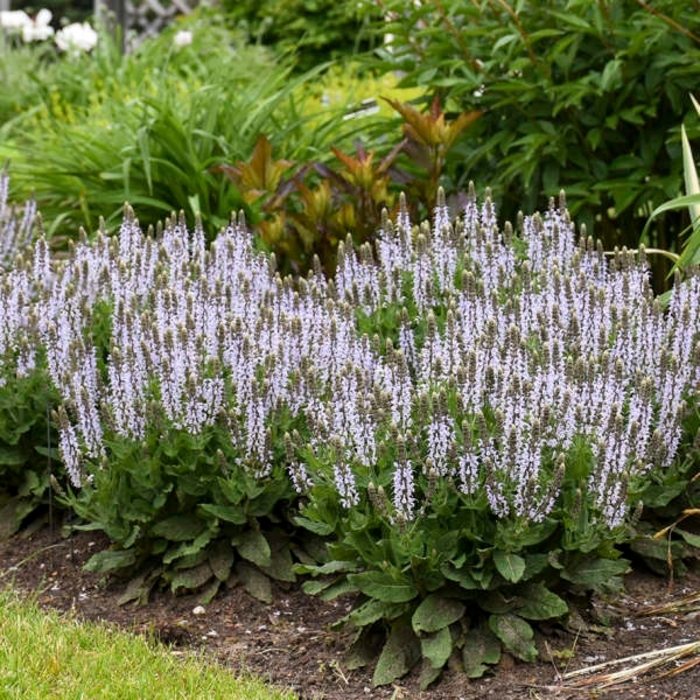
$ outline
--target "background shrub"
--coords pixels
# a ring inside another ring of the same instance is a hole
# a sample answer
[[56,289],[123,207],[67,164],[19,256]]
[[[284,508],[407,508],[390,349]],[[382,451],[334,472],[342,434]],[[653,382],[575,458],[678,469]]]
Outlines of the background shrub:
[[[421,85],[428,100],[433,92],[441,96],[448,110],[484,109],[476,141],[464,142],[451,153],[443,179],[449,192],[462,187],[469,179],[491,185],[503,216],[513,220],[518,210],[531,211],[564,187],[574,219],[595,227],[594,234],[608,246],[620,244],[636,247],[646,219],[654,207],[679,194],[683,186],[679,126],[691,107],[688,93],[697,87],[700,70],[700,17],[695,7],[667,0],[654,3],[571,0],[465,3],[455,0],[415,3],[390,0],[380,3],[391,20],[385,26],[373,25],[378,33],[391,32],[393,43],[379,50],[371,67],[404,73],[404,85]],[[672,250],[687,220],[680,214],[666,216],[650,234],[647,244]],[[372,17],[376,2],[364,3]]]
[[282,53],[294,53],[298,70],[304,71],[328,60],[347,56],[370,48],[375,39],[367,29],[369,23],[380,17],[376,11],[360,17],[358,3],[346,3],[329,0],[291,0],[281,3],[271,0],[222,0],[221,7],[227,15],[228,21],[238,28],[244,29],[253,41],[269,46]]
[[[300,106],[306,98],[299,89],[323,69],[290,79],[291,64],[278,62],[267,48],[245,46],[240,37],[217,23],[215,15],[202,11],[186,18],[124,57],[104,33],[94,54],[60,58],[50,65],[33,93],[23,101],[21,113],[3,124],[0,157],[12,160],[14,199],[27,198],[33,190],[51,237],[60,229],[72,236],[80,225],[94,233],[102,216],[109,226],[119,221],[125,200],[137,207],[146,221],[155,222],[180,209],[192,220],[198,212],[208,229],[223,226],[243,202],[234,185],[210,171],[218,163],[248,157],[257,138],[264,131],[282,145],[288,157],[306,157],[326,148],[330,132],[337,136],[343,121],[328,109],[326,122],[305,129],[311,115]],[[181,48],[172,43],[177,30],[185,28],[193,32],[193,44]]]

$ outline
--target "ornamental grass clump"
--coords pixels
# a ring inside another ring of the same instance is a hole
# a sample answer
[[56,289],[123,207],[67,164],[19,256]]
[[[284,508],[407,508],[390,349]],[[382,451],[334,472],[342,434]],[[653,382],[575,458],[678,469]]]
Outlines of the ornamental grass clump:
[[528,216],[500,230],[489,196],[479,205],[472,187],[466,205],[453,222],[441,194],[431,222],[414,227],[404,205],[394,223],[385,218],[375,246],[342,246],[332,279],[319,266],[305,278],[280,277],[275,259],[258,253],[242,219],[233,220],[207,248],[201,225],[189,232],[183,219],[170,219],[159,231],[145,233],[128,210],[117,237],[80,241],[65,261],[51,260],[44,239],[36,243],[32,260],[18,261],[28,289],[13,308],[1,308],[11,337],[20,337],[23,319],[31,319],[51,382],[62,398],[55,412],[60,452],[67,475],[62,498],[83,520],[82,528],[104,530],[115,544],[88,564],[96,571],[128,570],[135,577],[124,598],[140,600],[159,582],[175,591],[196,589],[208,600],[224,582],[241,582],[252,594],[269,601],[271,578],[290,583],[299,574],[309,576],[304,589],[328,598],[355,593],[357,603],[344,620],[358,628],[349,666],[377,661],[373,682],[386,685],[422,662],[422,685],[434,682],[451,656],[476,678],[498,662],[502,649],[527,662],[537,656],[532,623],[566,616],[565,594],[615,587],[629,567],[621,546],[630,542],[647,492],[679,494],[692,477],[693,462],[677,457],[683,441],[693,437],[698,422],[694,394],[700,378],[700,278],[679,279],[665,310],[652,293],[644,254],[617,251],[609,260],[584,233],[577,238],[562,198],[543,215]]

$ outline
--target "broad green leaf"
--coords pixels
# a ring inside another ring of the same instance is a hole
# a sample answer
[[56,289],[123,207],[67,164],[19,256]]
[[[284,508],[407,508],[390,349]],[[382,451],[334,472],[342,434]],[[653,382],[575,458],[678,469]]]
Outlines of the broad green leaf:
[[291,552],[287,546],[272,548],[269,566],[261,567],[266,574],[274,580],[285,582],[296,582],[296,577]]
[[19,448],[9,448],[3,445],[0,445],[0,466],[15,466],[23,464],[26,460],[26,459]]
[[197,563],[201,563],[207,556],[205,549],[211,540],[214,533],[210,530],[205,530],[197,537],[193,541],[188,540],[172,547],[164,554],[162,560],[164,564],[169,564],[176,561],[179,568],[183,567],[193,566],[186,561],[195,557],[198,559]]
[[193,540],[199,536],[207,528],[207,524],[198,518],[193,514],[182,514],[169,517],[155,524],[152,529],[152,534],[158,537],[163,537],[172,541],[182,541]]
[[207,605],[211,602],[218,592],[223,582],[217,578],[213,578],[208,585],[204,587],[198,597],[198,602],[202,605]]
[[667,505],[687,488],[687,481],[683,480],[672,484],[654,484],[644,489],[643,500],[645,508],[659,508]]
[[325,601],[330,601],[340,596],[357,593],[357,589],[355,585],[349,581],[345,577],[341,577],[323,590],[320,594],[320,598]]
[[198,508],[210,515],[223,521],[241,525],[247,523],[247,515],[242,507],[228,505],[210,504],[200,504]]
[[442,671],[442,667],[434,667],[428,659],[424,658],[422,664],[419,680],[419,686],[421,691],[425,691],[434,681],[438,679]]
[[638,537],[630,542],[630,548],[636,553],[640,555],[644,558],[657,559],[666,562],[669,555],[669,544],[668,540],[655,539],[651,537]]
[[441,596],[437,594],[433,594],[426,597],[416,609],[412,617],[413,630],[418,634],[423,633],[433,633],[447,627],[458,620],[463,616],[466,609],[464,604],[458,600]]
[[14,535],[19,530],[23,520],[28,515],[35,509],[36,505],[31,499],[13,498],[0,509],[0,541],[8,539]]
[[331,586],[336,581],[330,580],[308,580],[303,582],[302,586],[302,590],[308,595],[317,595]]
[[368,627],[360,630],[351,644],[345,657],[345,664],[349,670],[354,670],[371,664],[377,657],[377,652],[374,633],[372,629]]
[[466,590],[478,590],[482,588],[479,582],[475,579],[467,568],[457,568],[450,564],[445,564],[441,569],[442,574],[448,579],[457,583]]
[[93,555],[84,566],[85,570],[95,573],[106,573],[128,567],[132,565],[136,562],[137,556],[135,550],[131,549],[127,550],[104,550]]
[[581,559],[573,564],[567,565],[560,575],[564,579],[573,583],[585,585],[586,587],[593,588],[610,583],[612,579],[625,573],[629,570],[629,562],[624,559],[613,560],[595,557]]
[[232,539],[240,556],[249,561],[261,567],[266,567],[271,565],[271,552],[269,544],[263,534],[258,530],[251,529],[243,533]]
[[361,592],[370,597],[381,601],[401,603],[414,599],[418,594],[418,590],[414,583],[406,579],[399,579],[390,573],[371,571],[354,574],[348,574],[348,581],[358,588]]
[[526,563],[524,559],[518,555],[499,550],[495,550],[493,557],[494,563],[498,572],[508,581],[512,583],[517,583],[522,577],[526,568]]
[[465,639],[462,653],[464,669],[467,677],[472,679],[479,678],[488,670],[488,665],[494,665],[499,662],[501,655],[501,642],[488,628],[473,628],[468,631]]
[[118,600],[118,605],[124,605],[129,602],[134,601],[137,606],[144,605],[147,603],[150,592],[157,581],[162,571],[162,567],[158,567],[142,573],[129,582],[124,592]]
[[532,629],[528,622],[516,615],[509,613],[498,615],[491,615],[489,619],[489,626],[491,630],[501,641],[506,649],[516,657],[528,662],[534,661],[537,657],[537,651],[532,641],[534,634]]
[[179,570],[172,576],[170,583],[171,590],[176,593],[179,589],[194,590],[202,586],[212,578],[213,574],[208,562],[204,562],[198,566],[191,568]]
[[452,652],[452,634],[447,626],[420,639],[421,651],[423,657],[428,660],[431,666],[437,669],[442,668],[449,658]]
[[251,595],[262,602],[270,604],[273,599],[271,582],[269,578],[254,566],[242,561],[238,561],[235,567],[235,574],[237,579],[246,591]]
[[304,517],[299,516],[294,518],[294,523],[299,526],[304,528],[318,535],[324,536],[330,535],[334,530],[334,526],[327,523],[315,521]]
[[514,607],[516,603],[515,597],[511,595],[506,596],[501,590],[492,590],[481,593],[478,599],[479,607],[484,611],[495,614],[499,614],[511,611]]
[[675,532],[682,537],[685,542],[693,547],[700,548],[700,535],[694,534],[676,527]]
[[522,587],[519,592],[519,598],[523,602],[517,606],[517,614],[529,620],[546,620],[560,617],[564,615],[568,612],[568,607],[565,601],[554,593],[547,589],[544,583],[540,582],[536,583],[532,583]]
[[387,685],[404,676],[417,662],[420,658],[420,643],[412,630],[409,621],[399,620],[393,624],[387,640],[378,659],[373,676],[373,686]]
[[222,540],[215,543],[209,554],[209,564],[215,577],[220,581],[225,581],[229,578],[234,559],[234,552],[232,546],[227,542]]
[[332,560],[321,565],[303,564],[294,564],[294,572],[301,574],[326,575],[335,573],[356,571],[358,568],[358,561],[352,561]]
[[408,607],[406,603],[389,603],[381,601],[372,598],[350,613],[343,619],[348,621],[358,627],[365,627],[372,624],[377,621],[381,620],[390,621],[396,619],[406,611]]

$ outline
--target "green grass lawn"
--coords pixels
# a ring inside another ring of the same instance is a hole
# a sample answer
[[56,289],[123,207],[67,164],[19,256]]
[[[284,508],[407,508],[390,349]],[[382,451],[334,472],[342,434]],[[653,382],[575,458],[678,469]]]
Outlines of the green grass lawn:
[[89,700],[131,700],[220,699],[233,700],[294,700],[294,694],[270,690],[262,681],[252,678],[235,678],[231,672],[192,656],[179,658],[140,637],[117,631],[104,625],[83,624],[68,616],[43,611],[30,601],[22,600],[11,591],[0,592],[0,699],[25,700]]

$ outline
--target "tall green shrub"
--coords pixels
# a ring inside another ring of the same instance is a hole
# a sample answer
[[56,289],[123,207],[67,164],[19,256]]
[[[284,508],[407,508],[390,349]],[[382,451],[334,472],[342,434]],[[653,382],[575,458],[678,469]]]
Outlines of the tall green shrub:
[[[490,0],[476,4],[456,0],[426,0],[417,4],[389,0],[381,3],[391,21],[375,27],[377,32],[393,34],[393,41],[380,51],[374,65],[386,71],[403,71],[405,85],[422,85],[458,112],[482,108],[486,113],[479,123],[480,137],[451,152],[446,185],[459,186],[470,179],[489,183],[505,217],[513,219],[519,209],[530,210],[565,187],[573,218],[595,225],[595,234],[609,246],[620,244],[635,246],[650,210],[682,191],[682,159],[678,126],[689,109],[688,92],[696,88],[700,74],[700,13],[694,4],[661,0],[652,4],[638,0],[550,0],[544,3],[527,0]],[[647,244],[670,249],[684,224],[680,214],[660,221]],[[375,2],[365,2],[368,12],[374,12]]]
[[299,69],[307,70],[322,62],[367,49],[371,46],[371,34],[366,29],[370,20],[376,20],[379,15],[376,10],[364,19],[359,15],[357,3],[344,3],[331,0],[287,0],[283,3],[273,0],[222,0],[222,7],[231,23],[246,30],[252,39],[283,52],[295,52]]

